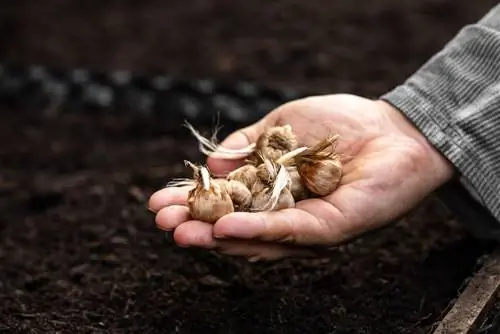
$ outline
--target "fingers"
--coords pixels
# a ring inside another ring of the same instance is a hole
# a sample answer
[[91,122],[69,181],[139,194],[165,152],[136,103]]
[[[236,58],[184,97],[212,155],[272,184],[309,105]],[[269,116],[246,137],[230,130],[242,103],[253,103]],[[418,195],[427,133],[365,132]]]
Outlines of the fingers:
[[165,231],[173,231],[173,238],[176,244],[180,247],[193,247],[214,250],[221,254],[232,256],[247,257],[249,261],[254,262],[259,260],[272,261],[290,257],[311,257],[316,255],[315,251],[308,249],[286,245],[266,243],[249,240],[218,240],[213,237],[213,225],[208,223],[194,220],[190,220],[189,211],[187,207],[180,205],[174,205],[161,209],[158,213],[155,220],[158,228]]
[[312,257],[316,255],[314,251],[309,249],[285,245],[251,241],[252,240],[218,240],[213,237],[213,225],[199,221],[188,221],[180,224],[175,230],[173,236],[174,240],[179,247],[194,247],[214,250],[221,254],[232,256],[245,257],[251,262],[255,262],[260,260],[271,261],[292,257],[296,258],[301,257]]
[[321,199],[311,199],[297,203],[297,207],[278,211],[250,213],[242,212],[232,213],[221,218],[214,226],[213,234],[217,239],[235,238],[257,240],[268,242],[279,242],[288,244],[307,245],[330,245],[341,239],[346,237],[343,230],[339,229],[335,226],[345,226],[345,217],[329,203]]
[[149,210],[155,212],[159,212],[163,208],[172,205],[185,205],[187,201],[188,193],[191,188],[189,187],[172,187],[162,189],[156,192],[151,196],[149,200],[148,205]]
[[213,225],[205,222],[194,220],[190,220],[181,223],[174,231],[173,236],[174,240],[176,244],[182,247],[196,247],[201,248],[212,249],[216,247],[217,241],[212,237]]
[[177,244],[182,247],[196,247],[212,249],[216,246],[216,240],[212,237],[213,229],[213,225],[208,223],[196,220],[192,220],[187,206],[181,205],[173,205],[162,208],[158,213],[155,218],[156,227],[165,231],[174,231],[173,236],[174,239]]
[[[229,135],[220,145],[225,148],[236,149],[240,149],[256,142],[259,136],[268,128],[276,125],[277,121],[277,112],[272,112],[259,121],[251,125],[236,131]],[[244,159],[232,160],[226,160],[209,157],[207,160],[207,165],[214,174],[223,175],[237,168],[242,165]]]
[[[375,222],[363,206],[370,205],[373,200],[368,198],[355,187],[341,186],[335,193],[324,199],[311,199],[298,202],[296,208],[270,212],[255,212],[251,213],[239,212],[226,215],[213,225],[206,225],[217,239],[241,239],[304,245],[335,245],[376,227]],[[186,204],[189,187],[162,189],[151,196],[149,206],[152,211],[157,212],[155,221],[158,228],[167,231],[174,230],[191,219]],[[193,246],[197,246],[199,241],[183,241],[184,232],[186,227],[182,227],[179,232],[181,236],[181,243],[194,243]],[[203,244],[212,245],[211,239],[204,239]],[[193,226],[200,226],[199,222]]]
[[182,224],[192,219],[191,218],[188,207],[181,205],[173,205],[160,209],[155,218],[156,227],[165,231],[171,231],[175,229]]

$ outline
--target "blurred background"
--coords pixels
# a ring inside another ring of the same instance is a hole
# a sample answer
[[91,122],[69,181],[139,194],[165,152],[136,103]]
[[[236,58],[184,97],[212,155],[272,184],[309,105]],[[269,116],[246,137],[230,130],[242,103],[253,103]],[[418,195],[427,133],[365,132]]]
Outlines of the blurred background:
[[310,92],[354,92],[364,95],[379,95],[402,81],[434,53],[465,24],[473,22],[486,13],[496,2],[492,0],[465,1],[434,0],[320,1],[281,0],[272,2],[260,0],[239,2],[229,1],[192,0],[188,3],[180,0],[109,1],[29,0],[17,1],[2,1],[0,13],[1,44],[0,59],[22,65],[41,64],[71,69],[77,67],[106,71],[120,69],[143,73],[159,71],[184,77],[228,78],[232,80],[250,79],[266,85],[291,86]]
[[[440,203],[430,200],[394,227],[340,249],[328,259],[250,265],[246,262],[192,249],[178,249],[154,228],[154,216],[145,210],[148,196],[173,178],[187,176],[182,160],[202,161],[193,138],[179,125],[188,117],[210,131],[215,114],[222,111],[227,117],[221,135],[255,120],[279,104],[307,94],[352,93],[374,98],[404,81],[464,26],[479,19],[498,2],[491,0],[380,0],[364,1],[278,0],[274,1],[184,0],[103,1],[49,0],[5,0],[0,3],[0,301],[0,330],[19,332],[61,332],[258,333],[425,333],[437,320],[487,247],[470,236]],[[151,107],[160,119],[108,112],[126,110],[151,115]],[[86,113],[97,106],[102,113]]]

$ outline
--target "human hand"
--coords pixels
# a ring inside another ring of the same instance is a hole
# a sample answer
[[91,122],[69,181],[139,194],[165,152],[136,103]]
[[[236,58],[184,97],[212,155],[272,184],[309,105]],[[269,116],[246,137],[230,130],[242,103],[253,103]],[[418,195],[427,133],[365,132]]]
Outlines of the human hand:
[[[160,190],[150,197],[149,209],[157,213],[156,222],[158,228],[173,232],[173,238],[179,246],[213,249],[224,254],[247,257],[251,260],[263,259],[275,260],[287,257],[314,255],[318,246],[330,247],[349,240],[394,221],[412,209],[431,192],[451,178],[453,173],[453,166],[433,148],[422,134],[397,110],[383,101],[375,101],[352,95],[338,94],[305,98],[282,105],[257,123],[233,133],[221,145],[227,148],[242,148],[254,142],[267,128],[278,125],[290,124],[302,144],[311,145],[330,134],[340,134],[340,139],[336,151],[344,156],[343,176],[339,186],[335,192],[325,197],[304,200],[296,203],[296,208],[270,212],[237,212],[224,216],[214,224],[191,220],[186,204],[188,188],[168,188]],[[224,174],[240,166],[242,161],[209,159],[206,164],[216,174]]]

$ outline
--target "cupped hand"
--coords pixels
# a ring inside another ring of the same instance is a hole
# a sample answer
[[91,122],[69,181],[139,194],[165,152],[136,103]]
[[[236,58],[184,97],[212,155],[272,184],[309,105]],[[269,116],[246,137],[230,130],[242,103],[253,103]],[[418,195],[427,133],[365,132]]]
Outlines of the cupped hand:
[[[251,260],[263,259],[270,260],[299,256],[314,256],[320,248],[334,246],[395,221],[413,208],[429,194],[452,177],[453,169],[450,163],[435,150],[421,133],[397,110],[385,102],[371,100],[352,95],[339,94],[305,98],[282,105],[255,124],[235,132],[220,144],[228,148],[242,148],[254,142],[267,128],[278,125],[290,124],[303,145],[311,145],[330,134],[340,134],[340,140],[335,150],[344,156],[344,174],[339,187],[329,196],[297,202],[295,208],[270,212],[237,212],[224,216],[214,224],[190,219],[186,204],[188,188],[165,188],[153,194],[149,201],[149,208],[156,213],[156,226],[163,230],[172,231],[175,242],[180,246],[212,249],[224,254],[247,257]],[[241,165],[242,161],[210,159],[206,162],[214,174],[225,174]]]

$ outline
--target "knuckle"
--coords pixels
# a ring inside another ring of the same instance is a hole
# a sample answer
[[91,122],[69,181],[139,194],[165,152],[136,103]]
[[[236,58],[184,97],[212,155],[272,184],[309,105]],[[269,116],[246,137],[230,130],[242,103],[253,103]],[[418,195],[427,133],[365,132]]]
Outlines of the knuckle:
[[276,212],[275,224],[268,224],[269,228],[274,229],[273,233],[269,233],[270,235],[274,235],[274,240],[279,241],[277,242],[294,245],[298,243],[298,237],[293,220],[290,219],[290,214],[285,210],[281,211]]

